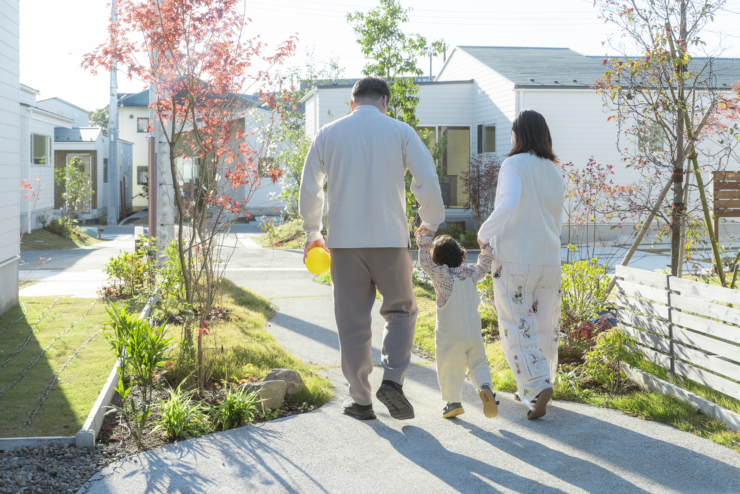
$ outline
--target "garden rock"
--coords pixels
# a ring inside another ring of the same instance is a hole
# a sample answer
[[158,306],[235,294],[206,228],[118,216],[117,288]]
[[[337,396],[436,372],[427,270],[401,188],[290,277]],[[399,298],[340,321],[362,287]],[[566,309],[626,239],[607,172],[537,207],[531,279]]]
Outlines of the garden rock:
[[286,395],[291,396],[305,388],[305,385],[300,374],[297,371],[289,369],[272,369],[263,380],[265,381],[285,381],[287,385]]
[[258,408],[271,409],[279,408],[285,397],[288,385],[285,381],[279,380],[281,381],[266,381],[255,383],[245,384],[244,387],[248,393],[258,392],[262,403]]

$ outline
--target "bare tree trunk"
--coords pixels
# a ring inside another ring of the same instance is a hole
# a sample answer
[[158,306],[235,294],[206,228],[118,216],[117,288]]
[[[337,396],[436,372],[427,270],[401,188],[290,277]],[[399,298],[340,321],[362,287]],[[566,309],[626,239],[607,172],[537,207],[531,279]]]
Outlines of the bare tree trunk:
[[[681,245],[681,237],[684,211],[685,209],[683,189],[684,158],[684,127],[685,93],[683,79],[683,75],[685,71],[685,65],[681,62],[676,64],[677,93],[676,140],[675,159],[673,165],[673,176],[674,190],[673,209],[671,217],[671,272],[672,276],[678,276],[682,250]],[[680,33],[681,45],[678,49],[678,53],[673,53],[674,56],[682,57],[687,45],[686,16],[687,5],[685,0],[681,0],[680,5],[681,10]]]

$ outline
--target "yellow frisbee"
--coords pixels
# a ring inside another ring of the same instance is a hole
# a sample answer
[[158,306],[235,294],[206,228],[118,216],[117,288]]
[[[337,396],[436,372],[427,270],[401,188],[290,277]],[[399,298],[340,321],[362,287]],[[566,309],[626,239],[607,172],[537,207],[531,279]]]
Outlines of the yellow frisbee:
[[317,275],[322,274],[329,270],[331,265],[330,256],[322,247],[315,247],[308,252],[306,260],[306,267],[311,273]]

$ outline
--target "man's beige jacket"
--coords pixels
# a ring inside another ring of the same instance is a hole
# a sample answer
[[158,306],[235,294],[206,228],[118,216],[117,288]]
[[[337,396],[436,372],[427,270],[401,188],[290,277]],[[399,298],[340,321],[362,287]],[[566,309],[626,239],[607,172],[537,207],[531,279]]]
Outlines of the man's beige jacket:
[[384,115],[374,106],[364,105],[356,108],[354,112],[321,128],[310,147],[303,170],[299,200],[299,210],[308,242],[321,238],[324,197],[324,178],[328,176],[327,189],[327,248],[373,248],[388,247],[401,248],[409,246],[409,229],[406,215],[405,174],[408,169],[413,177],[411,190],[420,205],[419,212],[423,225],[434,232],[446,217],[438,179],[431,154],[414,130],[407,124]]

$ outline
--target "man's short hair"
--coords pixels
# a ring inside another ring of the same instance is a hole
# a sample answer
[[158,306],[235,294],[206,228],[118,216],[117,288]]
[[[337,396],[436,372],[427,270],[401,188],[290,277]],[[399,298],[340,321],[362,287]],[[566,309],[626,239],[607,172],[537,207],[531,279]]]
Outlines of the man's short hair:
[[352,100],[355,101],[360,98],[376,101],[386,95],[390,100],[390,89],[388,84],[382,77],[374,76],[367,76],[357,81],[354,85],[352,92]]

